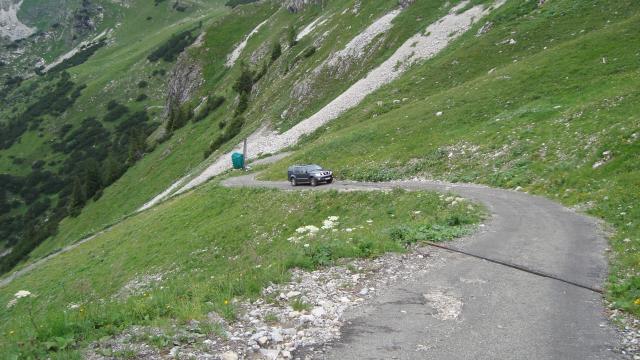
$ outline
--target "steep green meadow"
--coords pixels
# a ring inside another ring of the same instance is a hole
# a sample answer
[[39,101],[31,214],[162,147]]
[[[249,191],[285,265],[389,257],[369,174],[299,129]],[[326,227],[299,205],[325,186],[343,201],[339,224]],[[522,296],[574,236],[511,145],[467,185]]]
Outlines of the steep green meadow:
[[[358,107],[296,146],[294,156],[269,168],[265,178],[279,179],[290,162],[318,162],[334,170],[340,178],[379,181],[417,176],[460,182],[473,182],[508,188],[521,187],[526,191],[547,196],[602,218],[616,229],[611,238],[612,257],[608,296],[619,307],[640,315],[640,306],[635,300],[640,297],[640,213],[638,207],[640,183],[640,119],[637,113],[640,83],[640,35],[636,30],[640,24],[640,7],[634,1],[551,1],[538,10],[530,3],[510,2],[490,17],[494,25],[492,30],[477,38],[473,30],[438,57],[412,69],[399,80],[370,96]],[[408,99],[395,105],[393,99]]]
[[[313,268],[329,265],[342,258],[373,257],[388,251],[402,251],[407,244],[416,241],[413,237],[394,238],[394,229],[428,231],[428,239],[438,241],[468,233],[484,212],[466,201],[452,206],[435,193],[397,191],[383,192],[285,192],[276,190],[228,189],[212,183],[126,220],[73,251],[60,255],[5,287],[0,291],[0,353],[18,355],[22,358],[50,356],[54,358],[79,358],[83,348],[91,341],[116,334],[133,325],[152,325],[171,330],[171,324],[183,324],[193,319],[203,319],[209,311],[215,311],[228,319],[236,317],[233,298],[255,298],[266,284],[287,280],[292,267]],[[339,230],[320,229],[316,235],[292,242],[298,227],[313,225],[319,228],[328,216],[339,216]],[[27,289],[37,297],[20,299],[14,307],[5,307],[19,290]],[[145,284],[130,292],[132,282]],[[159,276],[163,281],[144,281]]]
[[[293,88],[329,56],[376,19],[396,7],[398,1],[378,0],[363,2],[358,16],[349,11],[355,1],[332,2],[293,15],[268,1],[227,9],[217,1],[176,16],[164,12],[171,3],[136,2],[114,35],[116,42],[101,49],[85,63],[68,70],[75,82],[88,84],[72,109],[62,117],[45,119],[52,135],[64,122],[77,126],[87,116],[104,117],[108,100],[116,100],[136,110],[147,109],[156,125],[165,120],[161,110],[167,78],[149,75],[155,70],[171,71],[172,64],[147,62],[146,57],[174,34],[194,28],[207,30],[201,46],[188,49],[189,58],[203,65],[203,83],[184,107],[194,109],[205,95],[225,96],[222,106],[198,122],[192,120],[150,151],[95,200],[90,200],[77,217],[63,219],[58,232],[30,254],[30,262],[117,222],[114,228],[0,289],[0,352],[35,356],[80,357],[79,350],[95,339],[116,334],[133,325],[167,326],[201,318],[212,309],[229,318],[236,316],[230,298],[255,297],[267,282],[286,280],[289,267],[315,268],[345,257],[375,256],[386,251],[401,251],[404,246],[390,236],[395,228],[438,225],[442,238],[465,233],[470,226],[449,226],[454,217],[473,224],[481,218],[479,209],[451,208],[431,193],[294,193],[265,190],[224,189],[213,182],[142,213],[129,215],[182,176],[194,174],[265,122],[283,132],[318,109],[391,54],[406,39],[448,11],[445,1],[418,1],[402,13],[368,58],[361,59],[343,79],[320,75],[302,108],[290,97]],[[640,172],[640,119],[637,112],[640,86],[640,4],[632,0],[551,0],[539,8],[536,1],[511,0],[487,18],[492,24],[486,33],[476,35],[484,21],[431,60],[412,67],[404,76],[366,98],[364,102],[291,148],[294,155],[266,168],[264,179],[282,180],[288,164],[316,162],[333,169],[340,179],[379,181],[417,177],[486,184],[543,195],[601,218],[613,227],[608,297],[618,307],[638,315],[640,292]],[[37,159],[56,161],[61,157],[48,149],[51,138],[29,131],[0,157],[0,170],[23,175]],[[223,129],[218,124],[231,121],[239,100],[233,86],[244,64],[253,72],[267,71],[254,83],[242,130],[204,161],[202,154]],[[319,225],[329,215],[340,216],[342,226],[366,226],[350,237],[321,234],[308,249],[287,240],[300,225]],[[264,61],[277,41],[285,45],[289,27],[299,30],[322,14],[328,19],[314,31],[328,32],[323,44],[304,57],[314,40],[308,35],[273,61]],[[163,274],[163,283],[126,298],[115,295],[129,282],[153,274]],[[266,18],[266,26],[249,40],[239,60],[231,69],[223,67],[228,55],[242,38]],[[26,289],[38,296],[6,310],[5,306],[18,290]],[[143,91],[150,97],[141,104],[132,100]],[[16,165],[9,156],[25,158],[25,165]],[[149,82],[144,90],[137,85],[143,80]]]
[[[159,145],[125,173],[122,178],[106,189],[100,199],[88,203],[77,218],[67,218],[63,220],[58,234],[45,242],[32,254],[32,258],[40,257],[115,222],[134,211],[183,176],[196,173],[208,164],[202,161],[202,153],[220,132],[219,122],[229,122],[237,104],[237,95],[231,88],[241,71],[242,61],[255,71],[262,69],[264,59],[251,65],[251,56],[265,47],[268,53],[276,41],[285,42],[288,27],[292,26],[298,31],[325,12],[329,19],[318,31],[334,30],[338,28],[350,28],[341,32],[331,31],[322,45],[312,57],[295,61],[295,67],[286,70],[300,52],[312,45],[311,36],[303,37],[294,47],[284,51],[280,58],[268,65],[266,74],[254,85],[256,93],[251,96],[248,109],[244,115],[247,122],[235,139],[223,146],[209,158],[214,159],[222,152],[234,146],[237,140],[249,134],[266,121],[279,118],[281,113],[292,101],[289,95],[296,82],[302,78],[335,50],[340,48],[377,18],[397,7],[397,2],[389,0],[378,0],[363,4],[357,17],[351,12],[341,15],[344,10],[353,6],[353,1],[335,3],[323,12],[321,6],[313,6],[298,14],[293,14],[270,2],[251,4],[234,9],[230,15],[214,20],[207,30],[202,46],[188,50],[192,58],[202,64],[204,82],[200,88],[184,106],[195,109],[204,95],[223,95],[226,100],[220,108],[199,122],[190,122],[178,131],[166,142]],[[308,107],[282,124],[281,131],[294,124],[308,114],[327,103],[368,70],[384,60],[398,46],[415,31],[447,12],[450,6],[443,8],[443,1],[429,1],[409,8],[398,17],[396,24],[377,51],[362,60],[360,68],[343,81],[318,79],[317,84],[326,83],[319,96],[309,100]],[[257,25],[266,19],[270,19],[263,29],[249,39],[241,57],[232,68],[225,68],[226,57],[240,41]],[[140,78],[125,82],[130,90]],[[107,79],[118,74],[102,74],[99,79]],[[153,98],[152,105],[159,106],[161,99]],[[87,108],[82,111],[105,111],[99,108],[92,110]],[[150,88],[160,85],[150,81]],[[153,110],[158,117],[161,110]],[[114,58],[124,54],[114,53]],[[136,94],[128,92],[128,98]]]
[[[118,13],[108,20],[114,23],[105,45],[80,65],[66,69],[72,82],[79,87],[84,86],[74,103],[57,116],[42,116],[36,126],[32,126],[11,146],[0,153],[0,172],[15,176],[28,176],[34,172],[33,164],[42,163],[40,171],[49,171],[64,179],[70,155],[55,149],[56,143],[74,144],[73,138],[64,140],[64,135],[85,129],[85,119],[94,118],[103,126],[103,133],[111,133],[114,138],[132,136],[126,133],[124,120],[136,114],[147,114],[146,129],[156,127],[163,121],[162,110],[166,95],[164,90],[173,64],[164,61],[150,62],[146,57],[175,34],[191,29],[196,35],[213,20],[228,13],[229,9],[223,6],[223,2],[185,2],[186,10],[177,12],[169,2],[152,3],[140,1],[119,9]],[[55,82],[55,74],[28,79],[7,96],[7,106],[0,110],[0,119],[10,118],[27,108]],[[109,102],[114,102],[126,107],[125,115],[115,120],[106,120]],[[54,193],[39,196],[39,201],[50,201],[53,207],[64,208],[58,205],[64,196]],[[27,202],[13,210],[9,215],[26,214],[32,209],[33,203]],[[126,149],[117,151],[118,157],[127,157]],[[69,194],[69,189],[63,189],[61,194]],[[65,228],[60,234],[69,233]],[[89,153],[90,149],[85,149],[84,154]],[[130,196],[129,192],[120,194]],[[88,136],[81,133],[80,137]],[[175,176],[170,173],[165,176]]]

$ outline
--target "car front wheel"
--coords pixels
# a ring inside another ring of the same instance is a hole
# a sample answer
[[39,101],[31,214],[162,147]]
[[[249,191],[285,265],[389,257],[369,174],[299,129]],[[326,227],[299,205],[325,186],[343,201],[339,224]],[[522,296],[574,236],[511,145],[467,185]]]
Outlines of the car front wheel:
[[297,186],[297,182],[295,178],[296,177],[291,177],[290,182],[292,186]]
[[311,186],[315,187],[316,186],[318,185],[318,180],[316,178],[312,178],[311,181]]

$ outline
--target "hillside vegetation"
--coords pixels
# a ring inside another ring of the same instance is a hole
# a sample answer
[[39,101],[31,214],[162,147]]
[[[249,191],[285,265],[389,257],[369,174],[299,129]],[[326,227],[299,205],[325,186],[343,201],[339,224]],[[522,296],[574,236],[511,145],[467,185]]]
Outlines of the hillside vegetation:
[[[162,110],[165,95],[163,89],[171,63],[187,44],[168,45],[180,33],[188,30],[197,34],[204,21],[222,15],[226,10],[221,3],[200,4],[192,3],[182,11],[177,11],[167,4],[150,4],[141,2],[129,8],[123,8],[108,21],[121,20],[120,26],[110,28],[107,35],[46,72],[21,81],[12,86],[2,88],[3,107],[0,111],[0,175],[5,186],[0,189],[0,247],[9,247],[13,251],[0,259],[0,271],[6,272],[27,256],[36,245],[57,232],[57,224],[66,216],[77,216],[86,204],[99,198],[105,189],[155,146],[148,138],[162,121]],[[147,57],[160,51],[165,60],[149,63]]]
[[[465,234],[483,217],[478,206],[452,206],[432,193],[299,193],[221,188],[216,180],[141,212],[136,211],[160,193],[170,194],[200,173],[246,137],[265,127],[282,134],[318,111],[391,56],[406,40],[455,9],[461,13],[479,4],[493,11],[430,60],[412,65],[401,77],[368,96],[358,105],[287,149],[293,154],[272,165],[261,166],[263,179],[282,180],[289,164],[315,162],[333,170],[339,179],[382,181],[415,177],[485,184],[543,195],[603,219],[611,228],[611,266],[606,295],[614,306],[640,316],[640,176],[640,118],[636,111],[640,86],[640,4],[633,0],[554,0],[540,1],[510,0],[494,10],[492,1],[416,1],[378,0],[314,1],[294,13],[277,1],[183,2],[136,2],[119,9],[121,16],[104,43],[46,75],[6,82],[0,112],[0,181],[9,185],[0,189],[0,251],[13,250],[0,258],[1,271],[15,270],[95,233],[95,239],[55,258],[0,289],[0,304],[8,304],[20,289],[33,294],[0,311],[0,352],[25,357],[79,358],[102,337],[114,337],[137,325],[168,330],[215,312],[230,320],[237,316],[234,299],[256,298],[266,284],[288,280],[290,268],[315,269],[349,257],[374,257],[388,251],[402,251],[408,242],[397,236],[398,229],[435,229],[435,241]],[[307,247],[290,239],[298,227],[321,224],[329,216],[340,216],[341,227],[362,228],[351,235],[324,233]],[[394,15],[387,28],[372,29],[373,36],[353,45],[352,40],[389,13]],[[167,339],[141,339],[166,352]],[[133,292],[126,290],[139,283],[145,285]],[[134,356],[104,352],[105,356]]]
[[478,37],[473,31],[437,58],[411,70],[400,80],[371,96],[358,107],[297,146],[294,156],[270,168],[265,178],[278,179],[290,162],[317,162],[335,170],[339,177],[357,180],[380,181],[417,176],[459,182],[483,183],[497,187],[516,188],[548,196],[604,219],[614,227],[609,295],[615,305],[640,314],[640,251],[640,210],[637,206],[640,186],[640,118],[636,112],[640,79],[638,71],[640,36],[634,29],[640,24],[640,9],[634,1],[551,1],[538,9],[536,4],[513,1],[491,16],[492,30]]

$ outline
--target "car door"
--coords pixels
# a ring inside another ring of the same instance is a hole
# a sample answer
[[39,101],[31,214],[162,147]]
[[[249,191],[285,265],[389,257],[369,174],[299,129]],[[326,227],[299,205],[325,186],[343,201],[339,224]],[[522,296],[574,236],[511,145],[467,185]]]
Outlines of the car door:
[[296,176],[296,178],[303,182],[308,182],[309,180],[309,175],[308,168],[306,167],[299,167],[298,169],[298,173]]

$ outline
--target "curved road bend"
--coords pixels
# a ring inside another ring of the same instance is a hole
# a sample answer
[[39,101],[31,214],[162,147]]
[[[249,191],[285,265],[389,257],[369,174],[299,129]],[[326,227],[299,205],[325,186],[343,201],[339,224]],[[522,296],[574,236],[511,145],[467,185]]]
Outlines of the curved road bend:
[[[356,309],[346,314],[347,325],[342,328],[342,337],[321,352],[306,351],[308,356],[329,359],[610,359],[620,358],[611,350],[619,344],[617,334],[605,316],[602,298],[599,293],[563,282],[476,258],[439,249],[434,249],[445,261],[422,277],[399,283],[381,291],[371,304]],[[451,191],[484,204],[493,215],[483,230],[468,239],[453,242],[451,246],[479,256],[524,267],[592,288],[601,288],[606,274],[607,262],[605,257],[606,241],[599,231],[596,220],[576,213],[544,198],[517,192],[474,185],[416,181],[387,183],[338,182],[313,188],[317,190],[371,190],[392,189]],[[286,182],[264,182],[256,180],[254,174],[224,180],[224,186],[265,187],[292,190],[312,189],[307,186],[293,187]]]
[[[342,337],[321,352],[307,351],[307,355],[327,359],[615,359],[620,356],[611,350],[619,344],[616,332],[605,317],[602,299],[599,293],[553,279],[469,256],[438,249],[433,249],[444,261],[425,275],[381,290],[371,304],[346,313],[347,325],[342,328]],[[530,269],[591,288],[600,288],[606,275],[605,240],[598,230],[596,220],[576,213],[544,198],[511,191],[475,185],[416,181],[385,183],[336,182],[312,189],[317,190],[376,190],[393,189],[451,191],[484,204],[493,215],[486,226],[470,238],[455,241],[450,245],[468,253]],[[291,187],[288,182],[264,182],[256,180],[254,174],[226,179],[222,185],[237,187],[265,187],[289,190],[305,190],[311,187]],[[1,287],[53,257],[71,250],[95,236],[91,236],[46,257],[0,280]]]

